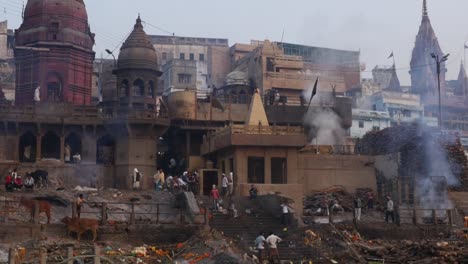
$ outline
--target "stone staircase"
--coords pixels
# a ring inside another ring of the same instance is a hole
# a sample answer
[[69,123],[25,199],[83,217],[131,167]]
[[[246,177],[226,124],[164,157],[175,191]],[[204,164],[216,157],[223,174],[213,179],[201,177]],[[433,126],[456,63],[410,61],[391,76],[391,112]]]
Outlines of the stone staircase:
[[218,214],[214,214],[210,222],[211,227],[219,231],[223,232],[225,236],[233,239],[240,247],[249,252],[249,249],[255,246],[254,240],[258,236],[259,232],[264,231],[268,237],[269,232],[273,232],[284,240],[278,246],[279,253],[282,260],[299,261],[303,259],[304,257],[308,259],[316,259],[317,257],[310,247],[304,246],[302,236],[297,228],[290,227],[286,232],[280,224],[280,219],[265,215],[243,215],[237,218],[234,218],[228,215]]

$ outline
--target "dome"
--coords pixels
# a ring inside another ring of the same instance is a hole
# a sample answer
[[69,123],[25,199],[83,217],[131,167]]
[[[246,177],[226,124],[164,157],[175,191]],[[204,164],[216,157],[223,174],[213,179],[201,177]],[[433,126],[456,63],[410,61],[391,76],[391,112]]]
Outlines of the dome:
[[158,61],[156,52],[151,40],[144,30],[141,21],[140,17],[138,17],[135,24],[134,29],[121,47],[118,59],[118,70],[127,69],[148,69],[158,71]]
[[92,49],[94,42],[94,36],[91,34],[88,23],[88,17],[83,0],[29,0],[24,11],[24,19],[22,24],[17,31],[17,45],[25,45],[37,42],[67,42],[88,49]]
[[247,73],[240,71],[233,71],[226,76],[225,83],[226,86],[239,85],[249,86],[249,79]]

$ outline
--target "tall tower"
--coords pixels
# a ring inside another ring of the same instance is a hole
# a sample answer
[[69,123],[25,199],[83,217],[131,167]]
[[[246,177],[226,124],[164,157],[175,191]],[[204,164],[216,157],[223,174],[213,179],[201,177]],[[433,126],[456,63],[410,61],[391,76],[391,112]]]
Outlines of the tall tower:
[[78,105],[89,105],[91,101],[91,94],[94,53],[92,49],[94,42],[94,36],[90,31],[86,9],[83,0],[29,0],[24,11],[24,19],[19,29],[15,31],[16,42],[14,51],[16,62],[16,105],[33,104],[35,88],[40,85],[41,101],[60,102],[66,102]]
[[[431,55],[432,52],[440,57],[444,56],[435,33],[433,29],[429,18],[426,0],[423,0],[423,9],[422,20],[417,37],[416,36],[415,46],[412,53],[412,58],[410,63],[411,87],[411,92],[414,93],[419,94],[423,97],[437,95],[438,91],[437,86],[437,71],[435,62]],[[445,79],[446,71],[445,63],[441,63],[441,70],[440,78],[441,86],[441,93],[445,94]]]

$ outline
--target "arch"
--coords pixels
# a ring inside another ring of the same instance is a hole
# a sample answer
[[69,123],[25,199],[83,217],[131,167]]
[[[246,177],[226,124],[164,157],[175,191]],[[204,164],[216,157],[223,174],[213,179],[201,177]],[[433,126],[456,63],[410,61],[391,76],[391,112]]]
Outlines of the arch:
[[128,97],[129,95],[129,83],[127,79],[125,79],[121,82],[120,89],[120,97]]
[[243,90],[242,89],[239,93],[239,103],[243,104],[247,103],[247,93]]
[[56,135],[56,134],[50,131],[49,131],[42,137],[41,144],[41,157],[44,159],[60,159],[61,147],[60,137]]
[[21,135],[19,143],[19,158],[20,162],[34,162],[36,161],[37,141],[36,136],[31,132],[29,131]]
[[71,132],[65,139],[65,162],[69,162],[73,160],[72,157],[77,154],[81,155],[82,151],[82,144],[81,139],[75,132]]
[[100,138],[99,138],[97,142],[96,161],[97,164],[112,165],[114,164],[115,158],[115,140],[109,135],[105,135]]
[[138,97],[140,97],[144,95],[144,82],[140,79],[138,79],[134,81],[133,86],[133,96]]
[[154,83],[151,79],[148,83],[148,88],[147,97],[149,98],[153,98],[153,99],[155,98],[155,94]]
[[54,72],[50,72],[52,73],[48,73],[46,82],[47,96],[47,101],[52,102],[58,102],[62,101],[63,83],[61,76],[58,73]]

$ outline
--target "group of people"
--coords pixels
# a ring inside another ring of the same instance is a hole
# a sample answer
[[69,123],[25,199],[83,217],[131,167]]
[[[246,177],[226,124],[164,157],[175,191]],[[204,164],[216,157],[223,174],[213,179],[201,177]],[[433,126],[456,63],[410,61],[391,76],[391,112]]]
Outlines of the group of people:
[[[278,249],[278,245],[282,240],[281,238],[276,235],[272,232],[268,233],[270,234],[265,239],[265,234],[264,232],[260,232],[258,236],[255,240],[255,245],[258,251],[258,255],[259,263],[261,263],[268,258],[270,262],[277,260],[279,264],[280,263],[280,259]],[[267,249],[268,251],[268,256],[267,253]]]
[[191,172],[187,171],[184,171],[181,176],[176,175],[174,176],[170,175],[166,178],[164,171],[159,167],[154,174],[153,177],[154,191],[160,191],[167,190],[171,192],[186,191],[190,191],[196,194],[198,193],[198,188],[200,180],[198,173],[195,171]]
[[5,190],[9,192],[12,192],[16,190],[21,190],[25,187],[25,190],[32,191],[34,188],[34,180],[31,174],[26,174],[26,177],[23,181],[23,178],[17,173],[17,169],[16,168],[14,169],[9,171],[6,177],[5,178]]
[[214,211],[219,211],[220,209],[220,204],[222,204],[223,203],[221,199],[222,198],[228,197],[229,199],[228,210],[233,213],[234,217],[237,217],[237,211],[235,207],[234,201],[232,198],[234,194],[234,176],[233,172],[229,172],[229,177],[224,173],[222,174],[221,187],[221,193],[219,193],[219,191],[216,185],[215,184],[212,186],[212,190],[210,192],[210,198],[212,202],[212,207]]

